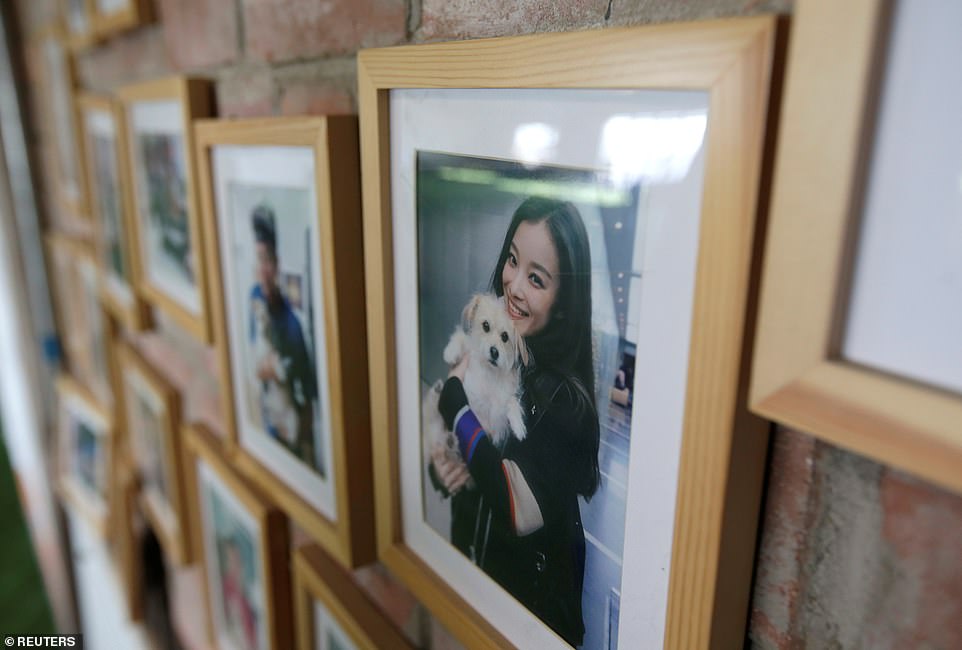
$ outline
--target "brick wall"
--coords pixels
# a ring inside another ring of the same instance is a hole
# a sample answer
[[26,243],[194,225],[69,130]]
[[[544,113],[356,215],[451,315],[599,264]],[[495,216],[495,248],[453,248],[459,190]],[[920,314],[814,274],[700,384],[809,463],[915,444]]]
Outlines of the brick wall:
[[[804,433],[777,428],[774,434],[749,633],[752,644],[764,648],[860,648],[962,648],[962,500],[919,481],[817,441]],[[156,0],[157,22],[82,53],[77,64],[82,87],[106,92],[126,83],[179,72],[202,74],[214,79],[220,116],[296,115],[353,112],[357,111],[355,53],[362,47],[742,15],[793,10],[789,0],[417,0]],[[188,412],[221,429],[211,355],[163,321],[158,331],[140,338],[139,345],[190,398]],[[449,636],[381,566],[356,571],[356,580],[414,641],[434,649],[456,646]],[[35,32],[55,16],[56,0],[16,0],[25,35]],[[175,581],[188,597],[198,577],[189,575]],[[184,626],[197,618],[183,614]]]

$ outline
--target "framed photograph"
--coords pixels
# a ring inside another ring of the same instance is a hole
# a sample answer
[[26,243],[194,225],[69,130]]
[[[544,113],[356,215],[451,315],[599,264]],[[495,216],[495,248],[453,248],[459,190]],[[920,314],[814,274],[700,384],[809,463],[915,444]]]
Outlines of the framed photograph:
[[130,344],[118,344],[119,373],[122,390],[123,412],[131,457],[139,473],[142,508],[167,557],[177,566],[192,561],[190,537],[186,527],[186,497],[180,430],[180,402],[178,393]]
[[195,538],[202,561],[210,635],[219,650],[264,650],[292,647],[291,597],[288,558],[288,530],[286,516],[232,470],[216,437],[200,427],[184,428]]
[[85,171],[79,134],[79,120],[75,102],[76,79],[73,56],[67,46],[63,30],[51,27],[43,31],[39,37],[39,48],[43,63],[44,87],[43,92],[46,102],[45,116],[49,121],[48,132],[53,144],[51,153],[53,171],[50,186],[56,207],[67,214],[58,216],[81,222],[88,218]]
[[294,604],[296,620],[296,650],[409,650],[413,647],[376,606],[371,602],[346,571],[318,545],[307,545],[298,548],[293,558]]
[[122,87],[118,94],[123,104],[127,144],[127,153],[132,181],[132,223],[136,242],[135,275],[145,298],[167,313],[184,329],[204,342],[211,340],[207,311],[207,292],[202,237],[197,206],[196,175],[193,151],[193,120],[212,115],[213,108],[210,82],[181,76]]
[[[962,490],[962,352],[959,342],[962,314],[962,224],[958,190],[962,153],[956,145],[962,133],[952,108],[962,99],[962,81],[947,69],[962,51],[950,28],[962,18],[959,5],[900,2],[857,3],[836,14],[833,2],[807,0],[799,3],[793,33],[765,260],[750,401],[756,412],[873,459],[910,472],[957,492]],[[847,64],[825,75],[829,61],[846,60]],[[815,96],[832,97],[829,107],[813,100]]]
[[346,116],[229,121],[198,121],[196,128],[197,154],[210,279],[223,290],[210,304],[222,368],[223,405],[239,465],[245,474],[280,503],[293,519],[345,566],[356,567],[374,560],[374,542],[363,286],[363,264],[356,118]]
[[71,49],[76,50],[88,47],[96,41],[96,36],[94,25],[95,0],[58,0],[63,24],[65,29],[67,40]]
[[735,647],[743,644],[768,428],[743,407],[753,246],[772,73],[777,64],[777,18],[757,18],[363,50],[358,66],[374,467],[379,558],[468,647]]
[[75,378],[88,389],[101,405],[108,408],[113,402],[110,349],[111,325],[100,301],[100,280],[98,270],[92,253],[86,244],[53,233],[46,236],[46,247],[53,273],[55,308],[61,340],[65,350],[68,368]]
[[57,390],[59,401],[58,432],[59,450],[59,491],[66,503],[81,514],[99,535],[107,536],[110,525],[111,477],[116,445],[110,413],[101,407],[83,387],[67,375],[62,375],[57,382]]
[[109,97],[84,94],[78,100],[89,184],[90,210],[95,226],[97,262],[101,271],[101,293],[104,304],[130,331],[140,331],[150,324],[149,306],[137,296],[133,254],[136,250],[128,207],[130,181],[124,161],[125,141],[119,105]]
[[95,33],[100,37],[106,37],[144,25],[154,20],[154,14],[151,2],[147,0],[93,0],[93,25]]

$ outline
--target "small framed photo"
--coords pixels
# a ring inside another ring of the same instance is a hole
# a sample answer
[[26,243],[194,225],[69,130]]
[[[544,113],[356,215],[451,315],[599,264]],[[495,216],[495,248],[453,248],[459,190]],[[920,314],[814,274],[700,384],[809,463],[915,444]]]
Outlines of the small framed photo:
[[195,133],[210,279],[223,290],[211,304],[221,362],[224,408],[240,468],[256,484],[274,497],[297,523],[344,565],[354,567],[374,560],[374,546],[367,402],[366,359],[356,119],[350,116],[198,122]]
[[296,622],[296,650],[409,650],[414,647],[367,597],[342,566],[325,553],[320,546],[313,544],[299,547],[293,557],[294,603]]
[[79,50],[90,46],[95,42],[97,36],[94,23],[95,7],[95,0],[58,0],[62,19],[69,45],[72,50]]
[[82,153],[78,113],[75,101],[76,75],[73,56],[68,48],[63,30],[52,27],[40,33],[37,44],[42,63],[46,115],[53,148],[48,152],[52,171],[51,188],[56,207],[65,214],[56,214],[55,218],[66,219],[71,228],[84,228],[88,218],[85,171]]
[[46,247],[54,277],[53,281],[56,312],[61,341],[65,349],[68,368],[77,381],[85,386],[104,408],[113,404],[111,359],[109,346],[112,333],[110,318],[103,308],[100,298],[100,282],[99,273],[92,253],[86,244],[54,233],[46,236]]
[[124,156],[125,146],[124,125],[118,104],[110,97],[85,94],[78,98],[81,125],[89,184],[90,210],[94,222],[97,262],[101,272],[101,294],[105,305],[130,331],[139,331],[148,326],[150,317],[149,306],[139,298],[134,272],[135,264],[133,258],[136,248],[128,207],[130,180]]
[[130,344],[120,343],[117,348],[120,386],[122,391],[123,414],[130,454],[139,473],[142,508],[167,557],[177,566],[191,561],[191,541],[187,527],[186,494],[180,432],[180,402],[178,393]]
[[152,4],[149,0],[93,0],[93,26],[97,37],[106,37],[145,25],[154,19]]
[[200,427],[187,427],[184,432],[193,518],[194,536],[202,562],[210,635],[219,650],[266,650],[292,647],[292,632],[287,520],[284,514],[236,474],[223,454],[219,441],[210,433]]
[[765,127],[779,29],[776,17],[767,17],[362,50],[358,61],[369,353],[379,558],[468,647],[739,647],[744,641],[768,426],[748,413],[742,397],[747,378],[746,343],[756,211],[762,186]]
[[[962,98],[962,81],[954,68],[962,53],[954,28],[962,19],[962,5],[952,3],[872,2],[850,6],[843,16],[829,0],[801,0],[792,27],[792,56],[789,60],[762,279],[750,403],[755,412],[882,463],[904,470],[956,492],[962,492],[962,224],[959,206],[962,126],[955,117]],[[815,97],[832,98],[830,102],[811,101]],[[844,59],[844,69],[830,64]]]
[[123,105],[127,144],[127,159],[132,180],[132,221],[136,244],[135,264],[140,263],[134,274],[144,297],[171,316],[182,328],[204,342],[211,341],[208,320],[206,270],[203,258],[203,245],[197,203],[195,162],[193,155],[193,120],[211,115],[213,110],[211,85],[207,80],[182,77],[173,77],[120,88],[118,93]]
[[58,427],[59,461],[59,490],[68,505],[78,511],[98,534],[106,537],[110,528],[110,511],[113,465],[116,453],[116,439],[109,411],[102,408],[82,386],[68,376],[63,375],[56,381],[59,404]]

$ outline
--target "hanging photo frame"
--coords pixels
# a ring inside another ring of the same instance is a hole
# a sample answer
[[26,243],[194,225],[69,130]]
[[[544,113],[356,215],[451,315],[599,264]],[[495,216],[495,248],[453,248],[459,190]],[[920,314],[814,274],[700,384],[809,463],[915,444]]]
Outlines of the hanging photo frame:
[[[367,310],[379,559],[465,644],[472,647],[544,646],[727,647],[743,643],[767,438],[767,423],[748,414],[743,402],[752,263],[771,81],[778,64],[778,20],[768,17],[362,50],[358,65],[364,207]],[[508,368],[485,384],[471,368]],[[511,405],[515,385],[522,398]]]

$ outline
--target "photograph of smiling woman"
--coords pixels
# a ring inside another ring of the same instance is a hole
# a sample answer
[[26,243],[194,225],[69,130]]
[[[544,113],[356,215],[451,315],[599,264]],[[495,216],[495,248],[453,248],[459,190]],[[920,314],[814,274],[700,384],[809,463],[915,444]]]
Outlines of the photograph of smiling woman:
[[[631,435],[631,388],[635,350],[633,327],[628,324],[630,284],[641,264],[644,230],[638,183],[619,186],[595,170],[526,165],[508,161],[419,151],[417,184],[421,395],[443,383],[438,408],[461,453],[431,455],[424,470],[424,518],[430,527],[572,646],[596,647],[617,627],[623,550],[627,458]],[[529,356],[519,369],[525,436],[489,435],[463,383],[469,362],[444,363],[441,352],[472,293],[494,293],[526,347]]]

